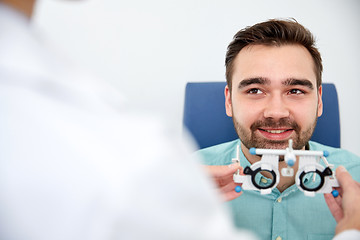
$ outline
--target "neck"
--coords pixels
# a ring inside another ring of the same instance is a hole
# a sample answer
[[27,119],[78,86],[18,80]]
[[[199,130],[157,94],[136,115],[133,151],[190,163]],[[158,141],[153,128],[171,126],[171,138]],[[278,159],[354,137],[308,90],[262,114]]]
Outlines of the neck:
[[32,16],[36,0],[0,0],[0,2],[5,4],[13,8],[30,19]]

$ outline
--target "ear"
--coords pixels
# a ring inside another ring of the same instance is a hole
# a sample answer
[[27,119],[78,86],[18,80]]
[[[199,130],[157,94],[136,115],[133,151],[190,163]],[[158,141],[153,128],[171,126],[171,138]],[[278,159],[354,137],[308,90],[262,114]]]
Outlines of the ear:
[[232,117],[232,109],[231,96],[231,92],[229,88],[228,89],[228,85],[226,85],[224,90],[225,100],[225,107],[227,116]]
[[319,118],[322,114],[323,112],[323,108],[322,93],[322,85],[321,85],[318,90],[318,116]]

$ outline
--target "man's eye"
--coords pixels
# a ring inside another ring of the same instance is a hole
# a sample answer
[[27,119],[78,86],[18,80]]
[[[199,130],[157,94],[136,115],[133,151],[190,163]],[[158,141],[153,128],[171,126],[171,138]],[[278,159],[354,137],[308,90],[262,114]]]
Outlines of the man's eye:
[[303,91],[299,89],[293,89],[289,91],[289,94],[293,94],[297,95],[304,94],[304,91]]
[[256,88],[255,88],[248,90],[247,93],[252,94],[259,94],[263,93],[260,89]]

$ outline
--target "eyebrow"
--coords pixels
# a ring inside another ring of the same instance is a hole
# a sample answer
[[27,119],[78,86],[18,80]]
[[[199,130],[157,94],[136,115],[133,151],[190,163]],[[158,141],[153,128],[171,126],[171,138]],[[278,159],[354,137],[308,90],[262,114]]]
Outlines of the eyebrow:
[[257,77],[255,78],[251,78],[242,80],[239,84],[238,87],[239,89],[242,88],[246,87],[253,84],[262,84],[260,85],[270,84],[270,80],[266,78]]
[[[260,77],[254,77],[256,78],[251,78],[242,80],[239,84],[238,87],[240,89],[248,86],[254,84],[268,85],[272,83],[271,82],[269,79]],[[295,85],[305,86],[309,88],[310,89],[314,89],[314,85],[313,84],[310,80],[306,79],[299,79],[291,78],[282,82],[283,85],[288,86],[297,86]]]
[[310,80],[304,79],[294,79],[290,78],[292,79],[288,79],[282,82],[283,85],[287,86],[291,86],[298,85],[305,86],[311,89],[314,89],[314,85],[313,84]]

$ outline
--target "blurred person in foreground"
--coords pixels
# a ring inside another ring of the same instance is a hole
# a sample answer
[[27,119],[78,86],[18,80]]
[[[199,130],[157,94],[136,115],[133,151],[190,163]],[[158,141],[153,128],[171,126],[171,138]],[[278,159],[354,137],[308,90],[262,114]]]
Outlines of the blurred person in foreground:
[[58,59],[32,29],[30,18],[36,1],[24,0],[0,1],[0,208],[0,240],[30,239],[34,240],[127,239],[218,239],[252,238],[248,233],[235,231],[213,188],[209,187],[211,183],[194,160],[188,157],[188,146],[179,141],[164,126],[164,122],[156,117],[128,112],[122,103],[122,97],[104,82],[98,82]]
[[[189,158],[188,146],[166,133],[163,122],[155,117],[128,114],[121,104],[121,97],[104,83],[100,83],[65,66],[44,48],[43,44],[31,30],[30,19],[35,2],[20,0],[7,1],[1,0],[0,5],[0,209],[0,239],[11,240],[32,239],[36,240],[79,239],[188,239],[253,239],[249,233],[234,230],[227,212],[221,205],[211,181],[194,159]],[[353,188],[349,189],[343,188],[344,206],[329,196],[329,204],[342,224],[339,233],[353,233],[358,226],[352,225],[356,208],[351,201],[360,195],[359,189]],[[346,183],[356,184],[344,173]]]

